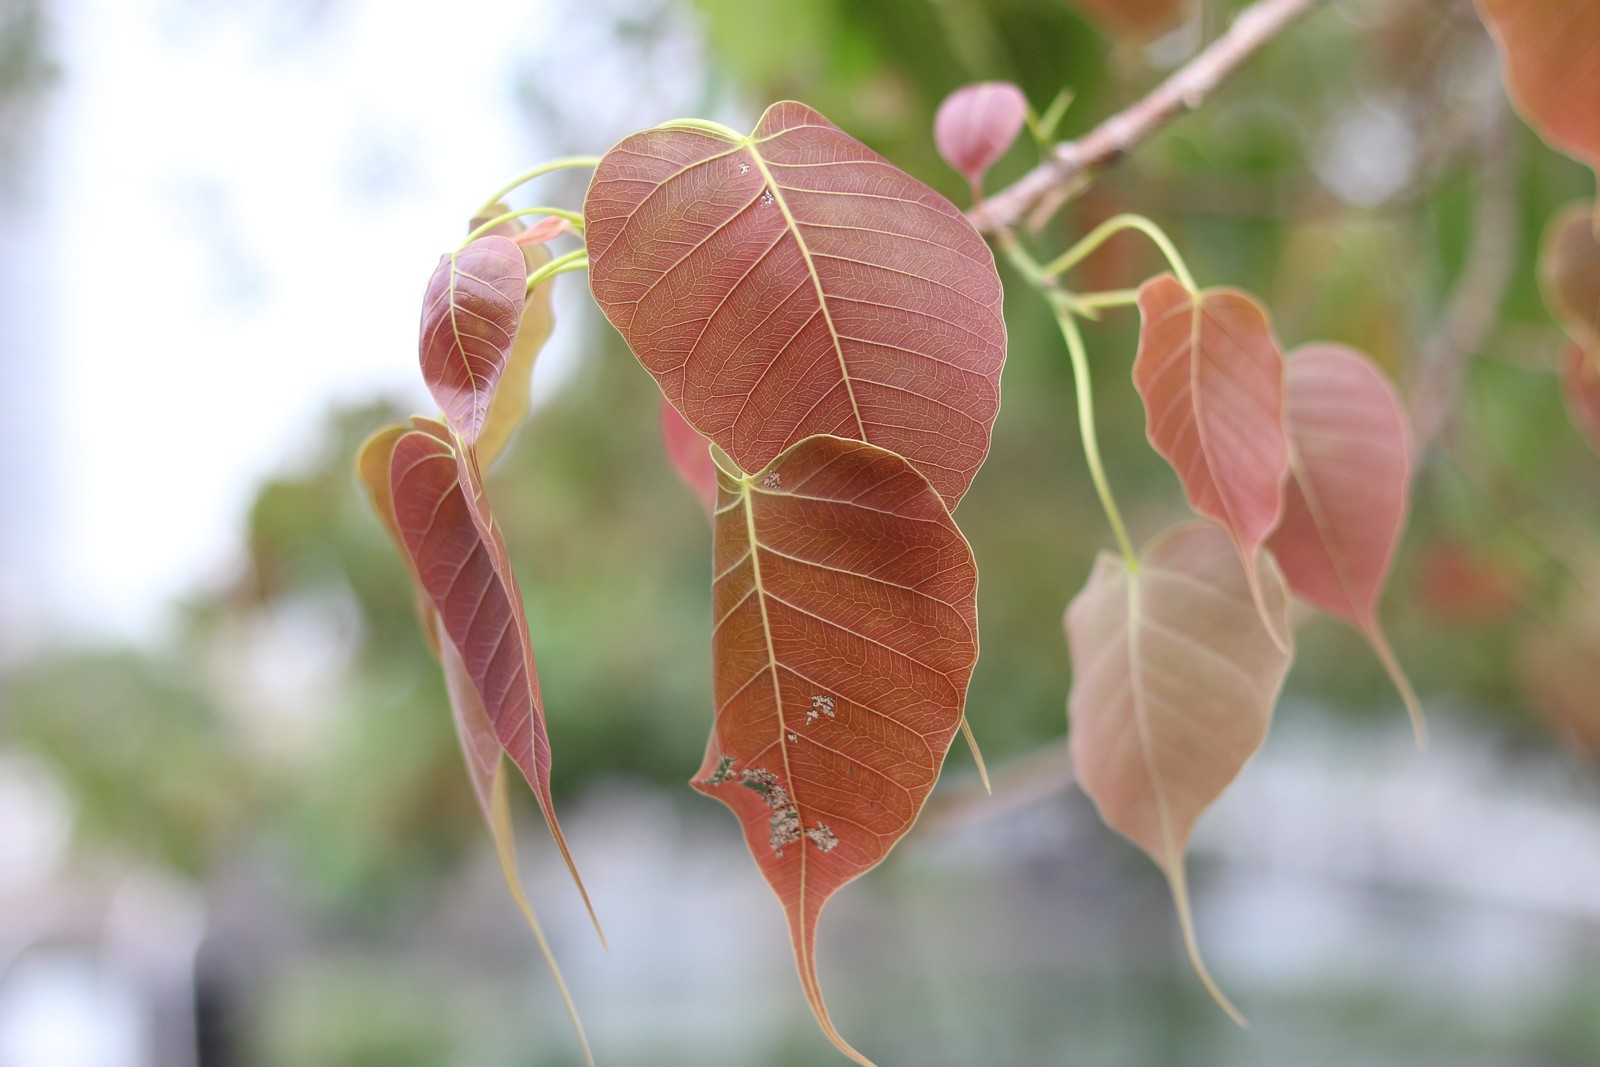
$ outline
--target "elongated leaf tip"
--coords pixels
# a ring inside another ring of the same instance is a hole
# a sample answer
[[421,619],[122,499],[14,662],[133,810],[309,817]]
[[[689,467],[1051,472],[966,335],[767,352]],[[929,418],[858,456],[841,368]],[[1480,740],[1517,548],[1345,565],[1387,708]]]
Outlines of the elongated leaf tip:
[[595,1060],[574,1001],[548,941],[524,891],[517,862],[514,836],[503,764],[495,769],[491,805],[491,830],[498,858],[507,887],[535,938],[537,945],[556,984],[570,1022],[579,1041],[587,1067],[595,1067]]
[[1424,714],[1417,696],[1383,631],[1374,618],[1362,628],[1362,632],[1400,695],[1411,723],[1418,752],[1424,752],[1428,749],[1429,737]]
[[1189,961],[1195,974],[1214,1001],[1238,1027],[1248,1028],[1248,1021],[1219,987],[1210,973],[1199,950],[1187,888],[1186,874],[1182,857],[1178,857],[1163,868],[1174,899],[1181,934]]
[[1293,652],[1292,640],[1286,633],[1282,633],[1275,624],[1265,600],[1259,572],[1260,549],[1250,556],[1243,556],[1241,548],[1241,558],[1246,574],[1249,591],[1259,617],[1267,634],[1276,648],[1286,656],[1292,656]]
[[963,716],[961,723],[961,728],[974,760],[983,786],[986,793],[992,796],[993,792],[991,782],[983,756],[967,719]]

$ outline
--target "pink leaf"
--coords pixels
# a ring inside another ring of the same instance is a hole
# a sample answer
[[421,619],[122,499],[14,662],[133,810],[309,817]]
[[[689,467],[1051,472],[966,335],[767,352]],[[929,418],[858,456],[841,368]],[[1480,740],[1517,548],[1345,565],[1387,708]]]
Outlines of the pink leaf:
[[1012,145],[1025,123],[1027,102],[1020,89],[1013,84],[1002,82],[986,82],[966,86],[950,94],[942,103],[935,118],[935,139],[940,154],[951,167],[968,179],[977,198],[984,174]]
[[[1106,822],[1148,853],[1169,880],[1190,960],[1204,984],[1235,1020],[1240,1016],[1212,982],[1198,951],[1187,894],[1184,858],[1191,829],[1263,742],[1290,659],[1261,622],[1251,589],[1228,536],[1214,525],[1195,521],[1166,532],[1146,547],[1132,573],[1121,558],[1102,553],[1088,582],[1066,612],[1066,631],[1075,674],[1069,699],[1070,749],[1078,780]],[[1269,556],[1262,570],[1263,599],[1278,630],[1288,633],[1287,592]]]
[[988,246],[956,207],[803,105],[788,101],[769,108],[749,137],[694,126],[668,125],[629,136],[601,160],[584,204],[592,291],[604,312],[691,427],[719,445],[744,472],[761,470],[786,448],[815,433],[862,440],[900,454],[929,479],[949,506],[958,503],[987,453],[1006,347],[999,281]]
[[1291,473],[1282,520],[1267,542],[1293,592],[1316,607],[1354,625],[1369,641],[1403,698],[1420,745],[1425,742],[1426,731],[1417,699],[1388,643],[1377,616],[1377,606],[1405,523],[1411,474],[1411,440],[1406,415],[1394,388],[1365,356],[1341,345],[1304,345],[1289,356],[1286,369],[1287,419],[1292,448]]
[[[1282,513],[1284,482],[1289,470],[1288,438],[1285,431],[1282,356],[1264,309],[1248,293],[1220,288],[1192,294],[1168,273],[1147,281],[1138,292],[1143,325],[1132,377],[1147,410],[1147,438],[1178,474],[1193,509],[1227,528],[1241,557],[1262,618],[1269,618],[1259,584],[1258,551]],[[1268,627],[1286,649],[1286,637]]]
[[491,235],[477,239],[461,250],[442,256],[425,292],[421,324],[420,358],[423,378],[451,427],[468,445],[475,444],[511,352],[525,300],[525,262],[523,252],[509,236]]
[[688,425],[676,408],[663,399],[660,406],[660,430],[669,460],[675,471],[692,493],[700,500],[709,516],[715,505],[717,486],[716,468],[710,454],[710,443]]

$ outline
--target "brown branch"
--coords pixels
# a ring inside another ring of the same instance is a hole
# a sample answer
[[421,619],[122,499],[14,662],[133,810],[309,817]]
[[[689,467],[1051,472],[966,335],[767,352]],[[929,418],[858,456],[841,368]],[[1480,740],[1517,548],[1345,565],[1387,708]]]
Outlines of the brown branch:
[[1058,145],[1049,158],[1013,184],[971,208],[967,217],[980,232],[991,233],[1014,228],[1024,215],[1055,191],[1069,186],[1093,172],[1114,163],[1179,115],[1198,108],[1210,93],[1247,60],[1299,18],[1330,0],[1260,0],[1241,12],[1227,31],[1137,103],[1109,118],[1078,139]]

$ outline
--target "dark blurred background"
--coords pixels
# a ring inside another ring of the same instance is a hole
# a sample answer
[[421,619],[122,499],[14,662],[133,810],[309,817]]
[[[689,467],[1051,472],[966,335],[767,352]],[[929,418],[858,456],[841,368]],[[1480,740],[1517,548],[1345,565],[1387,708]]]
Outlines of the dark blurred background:
[[[1131,102],[1222,28],[1238,4],[1206,0],[1182,26],[1145,43],[1084,19],[1067,0],[602,0],[581,4],[463,0],[422,13],[373,0],[3,0],[0,4],[0,1067],[563,1065],[581,1062],[551,981],[504,890],[460,762],[438,669],[418,636],[406,574],[353,482],[354,448],[383,421],[428,408],[414,369],[418,295],[439,251],[502,180],[548,156],[600,152],[632,129],[692,113],[747,128],[768,101],[800,98],[961,204],[966,186],[933,152],[931,116],[945,93],[971,80],[1015,80],[1039,110],[1068,88],[1067,137]],[[1328,619],[1307,620],[1272,738],[1197,832],[1191,864],[1199,933],[1214,974],[1254,1025],[1235,1030],[1188,972],[1160,873],[1097,819],[1065,771],[1063,610],[1110,539],[1083,467],[1066,356],[1041,301],[1007,276],[1010,353],[992,456],[957,515],[981,565],[982,648],[967,712],[997,780],[989,799],[959,744],[922,822],[881,868],[838,895],[821,930],[821,973],[836,1023],[857,1046],[887,1065],[1600,1064],[1600,462],[1566,422],[1552,373],[1559,339],[1534,284],[1540,226],[1559,205],[1593,193],[1593,176],[1547,149],[1505,108],[1491,48],[1469,4],[1458,0],[1343,0],[1291,30],[1209,101],[1104,175],[1029,240],[1048,253],[1117,211],[1141,211],[1169,230],[1202,283],[1246,286],[1266,300],[1285,345],[1323,338],[1362,346],[1401,383],[1446,399],[1383,616],[1428,711],[1436,743],[1416,754],[1397,695],[1357,635]],[[815,1030],[795,979],[781,916],[724,811],[687,790],[710,724],[707,526],[656,441],[656,391],[573,276],[558,283],[561,324],[535,385],[537,411],[491,479],[491,492],[525,591],[550,721],[558,807],[613,947],[602,953],[530,805],[521,805],[524,868],[602,1065],[824,1065],[842,1062]],[[1184,514],[1178,483],[1146,444],[1130,370],[1137,315],[1115,311],[1089,332],[1104,453],[1137,541]],[[1094,257],[1085,288],[1125,288],[1161,266],[1132,236]],[[521,201],[580,205],[582,173],[549,179]],[[997,189],[1037,159],[1023,142],[988,177]]]

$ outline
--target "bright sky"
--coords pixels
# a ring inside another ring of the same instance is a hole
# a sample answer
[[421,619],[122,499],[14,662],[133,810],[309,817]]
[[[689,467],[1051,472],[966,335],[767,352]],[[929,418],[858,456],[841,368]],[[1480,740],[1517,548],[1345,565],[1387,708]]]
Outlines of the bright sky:
[[[634,122],[661,121],[672,93],[641,99],[621,85],[595,99],[596,140],[587,144],[536,146],[515,94],[543,48],[560,84],[532,88],[547,104],[584,89],[569,73],[574,34],[594,33],[561,7],[561,40],[540,26],[540,0],[459,0],[425,9],[378,2],[206,4],[181,0],[62,0],[52,6],[61,77],[44,120],[48,142],[34,183],[44,191],[24,239],[46,299],[21,329],[40,358],[32,386],[60,405],[45,458],[58,487],[43,497],[31,549],[43,570],[28,576],[48,622],[126,635],[149,634],[171,596],[238,559],[240,520],[259,478],[292,462],[332,400],[409,395],[419,411],[430,409],[416,372],[417,299],[439,253],[458,241],[466,215],[507,178],[552,155],[604,150],[619,110],[634,109]],[[612,78],[628,57],[593,47],[592,81]],[[575,349],[569,337],[540,363],[548,371]],[[660,62],[684,70],[682,45]]]

